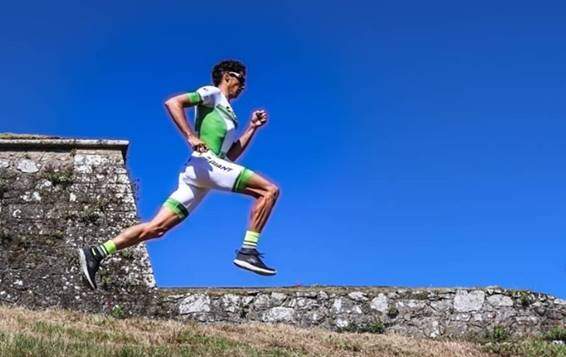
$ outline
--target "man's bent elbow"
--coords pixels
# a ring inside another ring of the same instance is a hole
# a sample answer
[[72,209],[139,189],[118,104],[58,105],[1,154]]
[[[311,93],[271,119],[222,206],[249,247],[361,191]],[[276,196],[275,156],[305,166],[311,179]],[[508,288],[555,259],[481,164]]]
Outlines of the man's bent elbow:
[[173,97],[168,99],[164,102],[164,106],[169,109],[170,108],[174,107],[178,105],[177,100],[176,101],[175,97]]

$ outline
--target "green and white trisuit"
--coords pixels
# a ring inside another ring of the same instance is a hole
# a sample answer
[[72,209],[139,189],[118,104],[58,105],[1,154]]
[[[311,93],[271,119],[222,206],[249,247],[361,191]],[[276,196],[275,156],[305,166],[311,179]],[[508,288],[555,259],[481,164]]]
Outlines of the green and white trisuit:
[[187,94],[192,104],[195,104],[195,128],[200,139],[208,146],[209,150],[205,153],[193,152],[185,169],[179,176],[178,188],[166,201],[164,205],[176,213],[179,217],[184,218],[198,205],[210,189],[240,192],[245,188],[253,172],[229,160],[225,155],[235,140],[235,130],[237,126],[237,118],[228,100],[218,88],[213,86],[205,86]]

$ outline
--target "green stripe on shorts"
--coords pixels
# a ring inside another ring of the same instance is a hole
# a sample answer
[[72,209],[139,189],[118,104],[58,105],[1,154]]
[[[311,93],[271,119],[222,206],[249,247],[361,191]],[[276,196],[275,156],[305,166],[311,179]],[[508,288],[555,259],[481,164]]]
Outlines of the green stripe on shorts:
[[246,168],[244,168],[237,178],[234,185],[233,190],[233,191],[238,192],[242,192],[247,186],[250,179],[253,175],[254,173],[253,171]]
[[189,99],[191,104],[198,104],[202,102],[202,100],[200,94],[197,92],[188,92],[187,95]]
[[163,206],[168,208],[180,218],[183,219],[187,217],[188,213],[187,209],[179,202],[171,198],[168,198],[163,205]]

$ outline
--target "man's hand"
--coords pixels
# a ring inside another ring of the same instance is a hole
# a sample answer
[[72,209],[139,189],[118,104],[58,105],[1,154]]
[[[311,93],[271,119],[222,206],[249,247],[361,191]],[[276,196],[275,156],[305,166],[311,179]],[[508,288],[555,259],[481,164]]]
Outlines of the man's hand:
[[193,151],[204,153],[208,150],[208,148],[204,142],[197,137],[195,136],[191,136],[187,139]]
[[253,130],[262,126],[266,123],[268,119],[268,115],[266,111],[264,110],[257,110],[252,113],[252,115],[250,121],[250,126]]

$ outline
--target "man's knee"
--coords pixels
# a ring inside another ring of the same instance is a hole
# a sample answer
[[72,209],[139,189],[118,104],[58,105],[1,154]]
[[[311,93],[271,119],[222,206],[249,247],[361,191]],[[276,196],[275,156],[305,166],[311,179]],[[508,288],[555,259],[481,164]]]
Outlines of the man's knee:
[[266,196],[275,200],[279,197],[280,193],[280,190],[278,186],[274,184],[269,184],[266,189]]

